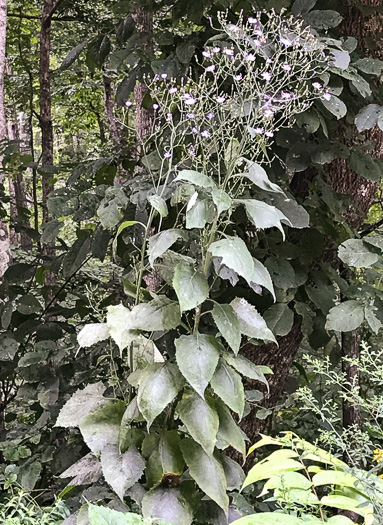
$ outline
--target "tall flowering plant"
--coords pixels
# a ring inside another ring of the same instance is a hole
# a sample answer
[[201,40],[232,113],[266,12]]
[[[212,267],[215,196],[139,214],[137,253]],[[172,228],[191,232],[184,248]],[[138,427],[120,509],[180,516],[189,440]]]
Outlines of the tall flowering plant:
[[[80,346],[87,347],[109,338],[126,360],[126,377],[114,383],[114,397],[104,397],[106,386],[101,384],[90,385],[74,394],[60,412],[57,426],[78,427],[91,452],[89,460],[123,501],[136,501],[146,519],[160,518],[176,525],[196,523],[219,523],[235,512],[231,505],[244,478],[242,467],[223,453],[230,445],[244,456],[246,451],[245,437],[238,425],[247,408],[247,396],[242,383],[242,375],[267,384],[265,375],[272,370],[253,363],[240,354],[244,343],[276,342],[275,336],[253,304],[255,294],[267,294],[275,300],[273,282],[267,268],[253,256],[257,232],[277,227],[284,238],[284,225],[295,227],[291,206],[299,205],[286,197],[279,181],[271,180],[264,167],[270,164],[269,147],[279,129],[291,125],[296,114],[307,109],[316,97],[330,97],[324,87],[327,59],[324,47],[299,20],[261,11],[254,17],[232,24],[223,13],[218,17],[219,31],[208,43],[199,59],[199,73],[175,80],[163,73],[147,81],[150,96],[145,97],[153,111],[153,130],[142,148],[141,173],[129,185],[130,199],[140,210],[142,219],[123,222],[118,228],[114,249],[121,234],[132,247],[123,256],[130,266],[123,283],[128,298],[125,304],[110,306],[104,323],[85,326],[78,336]],[[244,212],[253,226],[255,237],[248,236],[235,222],[236,214]],[[283,210],[268,203],[269,194],[279,195]],[[67,476],[75,475],[77,466],[73,466]]]

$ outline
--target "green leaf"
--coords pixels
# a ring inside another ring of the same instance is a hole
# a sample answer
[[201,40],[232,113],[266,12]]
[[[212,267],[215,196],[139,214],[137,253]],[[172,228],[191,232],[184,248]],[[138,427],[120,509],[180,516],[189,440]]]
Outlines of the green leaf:
[[326,471],[322,471],[316,474],[312,478],[312,482],[315,487],[325,485],[334,485],[345,486],[353,488],[356,488],[362,492],[363,492],[363,483],[359,482],[357,477],[356,477],[351,474],[340,471],[328,470]]
[[321,498],[321,503],[324,505],[336,508],[350,511],[360,515],[360,516],[373,515],[373,507],[371,503],[367,506],[360,506],[360,501],[346,496],[338,495],[331,495],[325,496]]
[[243,485],[243,488],[258,481],[271,478],[272,476],[284,474],[285,472],[301,470],[305,468],[303,464],[291,458],[292,457],[288,453],[293,451],[283,449],[275,452],[286,452],[286,454],[277,455],[272,458],[270,457],[259,462],[253,467],[250,470]]
[[270,274],[268,270],[261,262],[254,258],[253,257],[254,269],[252,280],[250,286],[254,284],[262,286],[270,292],[273,297],[274,301],[276,300],[274,288],[272,280]]
[[148,492],[144,497],[142,501],[142,510],[144,517],[149,519],[158,518],[165,520],[174,525],[191,525],[193,518],[192,510],[189,503],[178,488],[157,487]]
[[134,31],[135,27],[134,19],[130,16],[128,16],[119,23],[117,27],[116,34],[116,39],[119,46],[122,47],[126,42],[132,35]]
[[60,231],[64,225],[65,223],[64,222],[59,220],[60,219],[54,219],[44,225],[43,226],[43,233],[41,237],[41,243],[44,244],[56,242],[55,241]]
[[369,250],[368,248],[362,239],[349,239],[341,244],[338,249],[338,256],[342,261],[350,266],[360,268],[366,268],[377,262],[379,258],[379,255]]
[[327,100],[323,98],[322,97],[321,102],[326,109],[331,113],[339,120],[339,119],[344,117],[347,113],[347,107],[342,100],[340,100],[337,96],[333,95],[332,94],[330,100]]
[[134,306],[132,310],[128,311],[124,317],[125,329],[130,330],[134,330],[155,331],[175,329],[181,322],[180,308],[177,302],[169,299],[165,296],[157,296],[157,298],[147,303],[142,303]]
[[186,228],[189,229],[197,228],[199,229],[204,228],[207,223],[211,223],[214,219],[215,214],[215,210],[212,202],[208,199],[199,199],[196,191],[197,196],[197,200],[195,201],[195,197],[192,196],[188,204],[186,212]]
[[149,522],[145,520],[144,522],[140,515],[130,513],[125,513],[119,512],[110,508],[98,506],[88,503],[88,507],[89,525],[149,525]]
[[216,394],[224,401],[229,408],[238,414],[241,419],[244,410],[245,400],[244,390],[241,377],[238,373],[221,359],[211,380],[211,386]]
[[244,456],[246,452],[246,446],[244,437],[239,427],[233,418],[229,410],[224,403],[217,399],[216,406],[219,418],[219,426],[217,436],[217,441],[223,443],[223,447],[217,444],[218,448],[225,448],[230,445]]
[[227,363],[244,376],[263,383],[266,385],[268,384],[261,366],[253,364],[252,361],[241,355],[235,356],[232,355],[227,352],[223,352],[223,356]]
[[303,206],[299,205],[290,193],[284,194],[273,194],[268,197],[272,204],[274,204],[290,221],[293,227],[301,229],[304,228],[308,228],[310,223],[310,217],[308,213]]
[[120,401],[110,402],[102,408],[82,418],[78,425],[84,440],[89,449],[94,453],[102,452],[107,445],[117,445],[118,443],[119,433],[121,421],[125,408],[124,402]]
[[312,27],[316,29],[327,29],[331,28],[336,27],[340,24],[343,18],[337,11],[329,10],[313,10],[305,15],[305,21]]
[[138,404],[140,411],[146,420],[149,428],[155,419],[177,395],[183,384],[183,380],[176,365],[169,362],[164,364],[154,363],[147,366],[144,370],[140,379],[138,394]]
[[184,424],[193,439],[200,444],[207,454],[212,455],[215,447],[217,433],[219,425],[219,421],[214,402],[209,395],[206,400],[202,398],[195,392],[185,393],[177,406],[177,412],[181,420]]
[[61,64],[59,69],[62,71],[69,69],[70,66],[74,63],[84,50],[85,49],[87,45],[87,41],[83,41],[85,42],[80,43],[69,52]]
[[228,304],[220,305],[222,304],[215,303],[213,308],[212,315],[220,333],[227,342],[235,354],[237,354],[239,350],[241,341],[241,334],[239,320],[232,306]]
[[383,326],[381,322],[377,317],[374,312],[378,310],[376,307],[366,306],[364,310],[365,318],[372,331],[373,331],[376,335],[382,327]]
[[234,203],[243,205],[245,208],[249,218],[258,229],[265,229],[273,227],[277,227],[281,231],[283,239],[285,239],[285,234],[282,226],[282,222],[292,227],[292,225],[289,219],[279,210],[275,207],[269,205],[264,202],[252,199],[237,199]]
[[130,310],[121,304],[113,306],[109,306],[107,310],[107,325],[110,335],[118,346],[121,352],[128,346],[132,343],[134,336],[131,331],[126,327],[130,314]]
[[88,237],[81,237],[77,239],[69,251],[64,258],[63,263],[63,273],[65,278],[69,277],[76,273],[78,269],[82,266],[86,259],[90,251],[91,247],[91,239]]
[[381,171],[379,166],[373,159],[370,155],[366,155],[359,151],[353,150],[347,160],[347,162],[351,169],[357,173],[365,178],[376,182],[380,182],[381,178]]
[[272,192],[283,193],[283,190],[276,184],[270,181],[266,172],[262,166],[254,162],[252,163],[249,162],[248,172],[247,172],[242,175],[251,180],[255,185],[264,190]]
[[226,238],[215,242],[210,245],[209,250],[213,257],[218,257],[222,259],[222,264],[233,270],[238,274],[246,279],[248,283],[252,282],[254,273],[254,264],[252,256],[250,254],[244,241],[238,237],[231,237],[227,236]]
[[185,233],[181,230],[173,229],[169,229],[161,232],[149,238],[148,250],[149,260],[150,265],[153,267],[154,261],[161,256],[179,239],[185,237]]
[[383,112],[383,106],[376,104],[370,104],[361,110],[360,110],[355,119],[355,123],[359,132],[371,129],[377,124],[379,118]]
[[361,71],[368,74],[375,75],[381,75],[383,71],[383,61],[378,59],[370,58],[364,58],[357,60],[353,65],[359,69]]
[[109,338],[109,331],[106,323],[91,323],[84,326],[78,334],[77,339],[79,346],[85,348],[92,346],[92,345]]
[[170,474],[174,474],[179,476],[183,473],[185,465],[183,457],[180,448],[180,438],[179,433],[175,430],[171,430],[169,431],[163,431],[160,436],[158,448],[159,459],[162,467],[163,475]]
[[182,262],[176,265],[173,281],[173,286],[176,292],[179,301],[181,312],[193,309],[205,301],[209,295],[209,286],[205,275],[201,272],[195,269],[193,265],[186,264]]
[[226,480],[227,486],[227,490],[240,490],[242,485],[245,478],[245,474],[244,474],[243,470],[239,464],[228,456],[222,455],[221,460],[224,469]]
[[12,361],[16,354],[19,346],[18,342],[7,334],[0,334],[0,361]]
[[82,418],[93,412],[95,412],[105,405],[108,401],[103,395],[106,387],[100,382],[94,384],[88,385],[82,390],[77,390],[65,404],[61,410],[55,424],[56,427],[77,427]]
[[86,59],[88,66],[92,71],[96,68],[94,67],[101,68],[105,61],[111,49],[111,43],[109,37],[105,35],[100,35],[97,37],[88,44],[87,55]]
[[294,16],[299,16],[299,15],[303,17],[315,6],[316,2],[316,0],[295,0],[292,6],[291,11]]
[[249,337],[266,341],[271,341],[276,343],[275,337],[260,314],[257,311],[254,306],[250,304],[244,299],[236,298],[230,303],[237,315],[240,323],[240,329],[243,334]]
[[101,456],[101,465],[104,477],[106,481],[123,501],[127,489],[134,485],[142,476],[145,466],[145,461],[135,447],[130,447],[125,453],[121,454],[117,445],[110,445],[103,448]]
[[228,210],[231,208],[232,204],[232,200],[230,196],[223,190],[217,188],[213,188],[211,193],[212,197],[214,203],[217,208],[218,216],[223,212]]
[[235,162],[238,158],[241,148],[241,146],[237,138],[231,138],[225,150],[224,155],[224,159],[225,165],[229,167],[230,163]]
[[177,176],[174,180],[174,182],[181,181],[187,181],[199,187],[206,188],[213,188],[217,186],[210,176],[208,176],[193,170],[182,170]]
[[269,524],[278,525],[304,525],[304,523],[311,523],[309,522],[303,522],[300,518],[285,514],[282,514],[274,512],[268,512],[245,516],[235,521],[235,525],[271,525]]
[[263,316],[268,326],[276,336],[283,336],[287,335],[290,331],[293,325],[294,320],[294,316],[293,312],[286,303],[280,303],[273,305],[264,312]]
[[213,375],[218,364],[220,346],[213,336],[197,333],[192,335],[183,335],[175,341],[176,349],[176,358],[180,371],[189,383],[203,399],[204,392]]
[[361,325],[364,319],[364,309],[362,304],[354,300],[349,300],[339,304],[331,309],[327,317],[326,326],[325,326],[327,330],[331,330],[345,332],[353,331]]
[[148,196],[148,200],[151,205],[159,213],[162,218],[164,218],[168,216],[168,210],[166,202],[161,196],[157,195],[153,195],[149,197]]
[[227,513],[229,504],[229,499],[226,493],[226,480],[224,471],[221,463],[213,456],[208,455],[199,444],[190,439],[186,439],[181,442],[181,449],[186,463],[189,468],[190,474],[202,491],[204,492],[214,501]]

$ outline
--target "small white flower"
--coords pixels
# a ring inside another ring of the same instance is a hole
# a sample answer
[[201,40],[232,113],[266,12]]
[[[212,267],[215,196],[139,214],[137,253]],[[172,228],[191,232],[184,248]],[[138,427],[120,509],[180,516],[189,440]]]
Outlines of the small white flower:
[[153,103],[153,108],[156,109],[160,108],[159,107],[159,105],[155,103],[154,105]]
[[188,117],[186,118],[194,119],[195,117],[196,116],[192,113],[188,113],[186,116]]
[[168,78],[167,77],[167,75],[168,74],[165,73],[161,74],[161,77],[164,79]]
[[247,21],[250,24],[257,24],[258,22],[259,21],[255,18],[251,17],[249,17]]
[[332,97],[333,96],[329,93],[324,93],[323,95],[323,99],[326,99],[324,100],[330,101]]
[[205,138],[209,138],[211,135],[209,131],[208,130],[204,130],[201,132],[201,136],[203,136]]
[[281,39],[280,37],[280,42],[286,46],[288,46],[292,45],[293,41],[292,43],[288,38],[282,37]]
[[267,137],[273,137],[274,135],[274,133],[270,131],[266,131],[265,134]]
[[217,103],[221,103],[225,102],[225,97],[221,96],[220,96],[216,97],[216,99]]
[[264,133],[264,129],[260,127],[256,127],[258,128],[254,128],[254,130],[253,130],[255,134],[262,134]]
[[240,29],[237,25],[231,24],[229,24],[228,27],[231,31],[239,31]]
[[131,107],[132,106],[132,102],[130,101],[126,101],[125,105],[127,106],[125,107]]
[[214,116],[215,115],[211,112],[210,112],[205,116],[209,119],[212,119]]
[[186,98],[184,102],[185,102],[186,105],[193,105],[198,101],[192,97],[189,98]]
[[287,64],[283,64],[282,67],[282,69],[286,71],[290,71],[292,69],[291,66],[292,65]]
[[193,133],[198,134],[198,132],[197,128],[193,127],[192,130]]
[[175,87],[173,87],[169,89],[169,93],[172,94],[176,93],[177,92],[177,88]]
[[264,115],[267,116],[273,116],[274,113],[273,112],[271,109],[267,109],[264,111]]
[[165,152],[164,155],[165,158],[171,158],[172,156],[171,152]]
[[211,53],[207,51],[203,51],[202,54],[204,57],[209,58],[211,57]]
[[248,61],[255,61],[255,59],[256,59],[254,55],[250,53],[248,53],[245,55],[245,59]]
[[223,51],[223,53],[224,53],[230,56],[234,54],[234,50],[227,48],[226,47]]
[[215,53],[219,53],[221,50],[221,48],[217,46],[213,48],[213,52]]
[[211,65],[205,68],[206,72],[213,72],[215,70],[216,66],[215,65]]
[[315,82],[311,85],[316,89],[318,89],[318,90],[322,88],[322,86],[319,82]]
[[236,74],[238,75],[234,75],[234,79],[238,81],[239,81],[243,78],[241,74]]
[[264,80],[269,81],[271,78],[271,74],[268,72],[263,72],[261,75]]

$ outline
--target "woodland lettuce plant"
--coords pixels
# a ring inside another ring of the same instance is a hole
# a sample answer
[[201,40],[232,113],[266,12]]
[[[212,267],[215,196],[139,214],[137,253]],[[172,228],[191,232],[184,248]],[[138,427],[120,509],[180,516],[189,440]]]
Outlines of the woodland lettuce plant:
[[[247,404],[241,375],[267,384],[265,374],[273,372],[248,360],[239,353],[244,343],[276,342],[276,338],[252,303],[253,294],[270,294],[275,299],[273,283],[267,268],[251,254],[257,242],[256,231],[277,227],[284,238],[284,225],[294,227],[295,211],[302,208],[291,198],[287,198],[279,185],[270,179],[262,164],[269,164],[268,148],[277,130],[292,123],[296,114],[307,109],[315,97],[329,98],[320,76],[326,68],[327,61],[324,47],[299,20],[261,11],[256,17],[229,24],[224,14],[219,17],[220,33],[210,40],[203,54],[202,75],[198,78],[173,79],[162,73],[149,81],[145,103],[154,113],[152,134],[141,148],[142,173],[131,182],[129,199],[140,209],[140,220],[126,221],[119,225],[114,246],[116,251],[118,236],[123,235],[132,248],[121,256],[130,261],[130,269],[124,276],[124,290],[129,299],[126,303],[109,307],[105,322],[85,326],[78,335],[79,345],[85,348],[109,338],[112,350],[116,344],[126,364],[126,376],[112,380],[113,391],[100,382],[76,391],[61,411],[55,426],[78,427],[90,453],[61,475],[75,485],[103,477],[123,502],[138,506],[145,519],[160,518],[176,525],[233,520],[229,496],[241,487],[244,477],[241,467],[222,452],[230,446],[245,456],[245,438],[238,425]],[[235,215],[244,212],[255,227],[252,236],[236,226]],[[270,194],[279,206],[270,205]],[[102,209],[103,219],[111,210]]]

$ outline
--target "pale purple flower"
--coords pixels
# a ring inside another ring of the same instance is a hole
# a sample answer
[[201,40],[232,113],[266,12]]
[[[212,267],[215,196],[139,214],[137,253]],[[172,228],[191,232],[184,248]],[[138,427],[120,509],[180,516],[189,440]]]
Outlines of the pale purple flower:
[[273,137],[274,135],[274,133],[270,131],[266,131],[265,134],[267,137]]
[[234,79],[238,81],[239,81],[243,78],[241,74],[236,74],[238,75],[234,75]]
[[205,138],[209,138],[211,134],[210,133],[208,130],[204,130],[201,132],[201,136]]
[[211,57],[211,53],[207,51],[203,51],[202,54],[204,57],[209,58]]
[[198,132],[197,128],[193,127],[192,130],[193,133],[198,134]]
[[161,77],[164,79],[168,78],[167,77],[167,75],[168,74],[165,73],[161,74]]
[[250,24],[256,24],[258,23],[258,19],[251,17],[249,17],[247,21]]
[[290,46],[292,43],[288,38],[282,37],[280,40],[280,42],[286,46]]
[[191,145],[189,147],[189,153],[191,156],[195,156],[195,152],[194,147],[195,146]]
[[186,116],[188,117],[186,118],[194,119],[195,117],[196,116],[192,113],[188,113]]
[[164,155],[165,158],[171,158],[172,156],[171,152],[165,152]]
[[257,39],[254,39],[253,42],[255,46],[259,47],[261,46],[261,42]]
[[221,50],[221,48],[217,46],[213,48],[213,52],[215,53],[219,53]]
[[319,82],[315,82],[311,85],[316,89],[318,89],[318,90],[322,88],[322,86]]
[[215,115],[211,112],[210,112],[205,116],[209,119],[212,119],[214,116]]
[[224,53],[230,56],[234,54],[234,50],[232,49],[226,48],[223,50],[223,54]]
[[198,101],[195,98],[191,97],[184,99],[184,103],[187,105],[193,105]]
[[216,99],[217,103],[221,103],[225,102],[225,97],[221,96],[220,96],[216,97]]
[[132,102],[130,101],[126,101],[125,105],[127,106],[125,107],[131,107],[132,106]]
[[286,71],[290,71],[292,69],[290,65],[288,64],[283,64],[282,67],[282,69]]
[[253,54],[249,53],[248,53],[245,55],[245,59],[248,61],[255,61],[255,56]]
[[216,66],[215,65],[211,65],[207,67],[206,68],[206,72],[213,72],[215,70]]
[[175,87],[173,87],[169,89],[169,93],[172,94],[176,93],[177,92],[177,88]]
[[254,130],[253,130],[255,134],[262,134],[264,133],[264,129],[260,127],[256,127],[258,128],[254,128]]
[[286,92],[282,92],[281,97],[283,99],[288,100],[292,98],[294,98],[294,94],[292,93]]
[[172,113],[167,113],[166,116],[169,120],[170,119],[172,118]]
[[273,110],[269,109],[267,109],[264,111],[264,115],[267,116],[273,116],[274,112],[273,114]]
[[235,31],[239,31],[240,29],[237,25],[231,24],[229,24],[228,27],[230,30]]
[[332,95],[331,94],[326,92],[326,93],[323,94],[323,99],[328,100],[326,101],[330,101],[332,97]]
[[155,110],[159,108],[159,105],[155,103],[154,105],[153,103],[153,107]]
[[271,78],[271,74],[268,72],[263,72],[261,75],[264,80],[269,81]]

